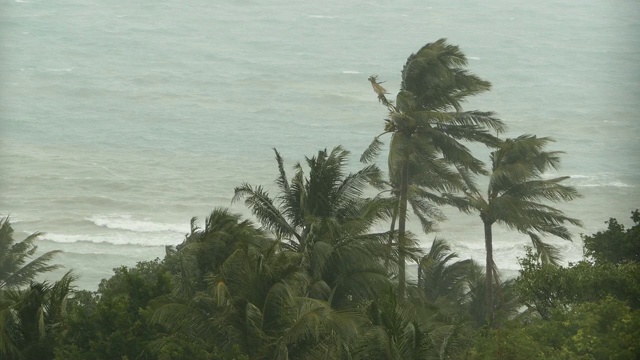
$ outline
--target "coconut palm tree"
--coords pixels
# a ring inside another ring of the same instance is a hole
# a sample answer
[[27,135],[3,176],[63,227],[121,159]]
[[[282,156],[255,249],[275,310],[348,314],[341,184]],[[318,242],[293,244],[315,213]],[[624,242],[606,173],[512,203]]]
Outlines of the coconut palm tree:
[[28,287],[21,289],[14,288],[10,289],[4,289],[0,291],[0,357],[4,359],[31,359],[52,358],[55,338],[63,325],[67,298],[73,290],[73,283],[77,277],[69,271],[59,280],[51,284],[47,282],[37,283],[31,282]]
[[33,279],[39,274],[59,268],[59,265],[48,265],[49,262],[58,251],[50,251],[34,259],[30,259],[38,249],[33,243],[41,234],[35,233],[16,243],[13,237],[13,230],[8,217],[0,220],[0,353],[1,357],[13,358],[28,357],[28,348],[37,345],[38,336],[45,334],[48,328],[59,322],[60,318],[53,315],[60,314],[60,302],[69,292],[74,277],[69,273],[52,286],[47,283],[33,283]]
[[397,297],[394,288],[389,287],[386,292],[381,292],[377,298],[371,300],[365,309],[370,320],[369,324],[363,327],[362,334],[356,341],[353,347],[353,359],[386,359],[390,360],[401,359],[423,359],[434,353],[434,347],[424,325],[420,320],[420,315],[417,308],[403,299]]
[[[406,230],[407,208],[409,197],[409,189],[412,184],[426,189],[449,190],[459,184],[448,165],[454,164],[474,173],[485,173],[483,163],[474,157],[463,142],[478,142],[488,145],[494,145],[498,142],[492,131],[500,132],[504,130],[504,124],[490,112],[474,111],[463,111],[461,105],[465,98],[490,90],[490,83],[468,72],[465,68],[468,60],[458,47],[447,43],[444,38],[424,46],[416,53],[409,56],[402,72],[402,79],[395,103],[387,99],[385,90],[375,76],[368,78],[381,103],[387,107],[389,114],[383,134],[376,137],[368,149],[363,153],[362,160],[369,160],[377,154],[381,145],[380,136],[388,133],[392,134],[389,152],[389,173],[397,195],[399,265],[399,296],[404,296],[405,290]],[[420,178],[422,182],[412,182],[412,177]],[[449,195],[448,200],[455,199]]]
[[[369,165],[357,172],[346,175],[344,170],[350,153],[339,146],[329,152],[325,150],[319,151],[317,156],[305,159],[310,171],[307,178],[301,164],[294,165],[295,173],[290,181],[287,177],[283,161],[279,153],[275,150],[279,174],[276,183],[280,192],[273,200],[262,186],[253,186],[245,183],[235,189],[234,201],[244,198],[246,204],[266,229],[271,231],[297,251],[303,252],[312,245],[317,236],[330,232],[332,223],[344,223],[362,215],[357,211],[376,210],[362,207],[363,201],[361,197],[366,186],[370,184],[381,185],[381,174],[376,165]],[[366,227],[378,219],[372,217],[362,226]],[[371,200],[366,204],[374,204]]]
[[180,289],[187,295],[206,288],[205,278],[211,274],[219,273],[221,266],[230,255],[240,249],[247,253],[253,248],[263,248],[272,242],[263,231],[257,229],[250,220],[242,220],[240,215],[231,213],[227,208],[215,208],[205,220],[203,229],[196,225],[197,218],[191,218],[191,230],[183,242],[174,249],[168,248],[170,268],[179,275],[177,284]]
[[[237,346],[252,359],[301,359],[322,357],[338,358],[365,318],[354,311],[339,311],[332,308],[329,302],[305,296],[310,280],[306,271],[299,266],[304,254],[293,251],[278,241],[272,240],[268,242],[259,241],[250,246],[237,246],[235,250],[229,253],[206,279],[209,288],[186,295],[178,293],[169,299],[164,299],[154,314],[154,321],[165,326],[171,334],[167,341],[180,338],[208,346],[214,346],[226,352]],[[226,233],[239,235],[237,231],[227,228]],[[162,347],[164,343],[160,341],[155,345]],[[188,251],[186,246],[177,251]]]
[[13,234],[13,230],[8,217],[0,220],[0,290],[7,288],[20,287],[29,284],[38,274],[56,269],[60,267],[59,265],[50,265],[48,264],[55,254],[59,252],[58,250],[47,252],[34,259],[28,260],[36,253],[37,247],[32,243],[42,234],[38,233],[32,234],[20,242],[14,243]]
[[309,170],[308,178],[300,164],[295,165],[295,175],[289,180],[285,171],[282,158],[276,150],[276,157],[279,173],[276,183],[280,192],[274,199],[260,186],[243,185],[237,188],[234,200],[244,198],[246,204],[260,221],[265,229],[272,231],[288,248],[302,255],[301,266],[306,269],[312,280],[308,295],[315,298],[329,301],[333,306],[340,307],[367,297],[377,288],[373,285],[385,283],[388,278],[381,260],[386,255],[384,245],[388,233],[376,234],[370,232],[370,228],[377,222],[387,218],[386,201],[380,198],[362,198],[363,192],[368,184],[378,185],[382,183],[379,169],[374,165],[369,165],[354,173],[346,174],[344,170],[349,153],[339,146],[330,151],[319,151],[317,155],[306,160]]
[[571,234],[565,224],[581,226],[581,221],[567,216],[561,211],[543,203],[543,201],[559,202],[572,200],[580,196],[574,187],[562,184],[569,176],[546,178],[543,174],[550,169],[559,169],[561,151],[545,151],[545,147],[554,140],[547,137],[537,137],[533,135],[522,135],[514,139],[506,139],[491,155],[491,171],[486,197],[481,193],[475,185],[473,178],[466,169],[458,168],[467,185],[465,192],[469,208],[478,212],[484,226],[486,254],[486,294],[487,320],[490,324],[493,319],[494,299],[493,290],[497,275],[493,258],[493,242],[492,225],[498,223],[530,236],[532,242],[543,262],[556,264],[559,259],[557,251],[551,246],[542,241],[541,235],[548,234],[567,240],[571,240]]
[[456,260],[459,256],[454,252],[452,252],[450,247],[443,239],[434,239],[429,251],[426,255],[421,258],[418,267],[418,289],[424,294],[426,301],[430,304],[435,304],[444,307],[451,305],[458,305],[464,302],[465,292],[465,282],[473,265],[473,261],[469,259],[465,260]]

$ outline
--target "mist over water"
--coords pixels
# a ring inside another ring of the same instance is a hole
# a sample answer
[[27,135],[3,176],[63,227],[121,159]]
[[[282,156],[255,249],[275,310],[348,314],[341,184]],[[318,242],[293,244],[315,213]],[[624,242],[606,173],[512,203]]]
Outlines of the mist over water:
[[[468,55],[470,70],[493,83],[493,90],[471,100],[465,108],[495,111],[509,125],[508,137],[528,133],[556,138],[553,149],[566,151],[559,175],[569,175],[585,198],[558,207],[585,222],[585,229],[573,229],[577,239],[572,243],[548,239],[562,249],[566,262],[580,259],[582,252],[578,233],[588,234],[605,227],[604,221],[613,216],[628,225],[630,212],[640,206],[640,126],[638,121],[640,92],[640,6],[635,0],[612,2],[603,0],[580,3],[564,0],[516,4],[509,1],[396,1],[364,1],[309,3],[239,1],[219,3],[191,0],[138,3],[116,0],[5,1],[0,1],[0,215],[10,214],[18,239],[38,230],[44,232],[38,250],[62,249],[56,261],[79,272],[81,287],[95,289],[100,279],[109,276],[112,268],[164,255],[164,246],[182,242],[192,216],[202,219],[215,207],[230,206],[233,211],[250,216],[242,204],[230,205],[234,187],[244,182],[272,187],[277,171],[271,148],[277,147],[289,167],[321,149],[342,144],[354,154],[351,168],[357,169],[359,155],[382,129],[386,109],[377,102],[366,77],[377,73],[391,94],[398,92],[400,72],[408,55],[426,43],[445,37]],[[447,239],[461,257],[485,258],[480,219],[445,208],[449,220],[439,225],[439,233],[419,236],[424,247],[436,236]],[[494,230],[497,264],[506,271],[515,271],[527,238],[499,227]],[[474,147],[479,158],[489,160],[486,148]],[[419,225],[414,220],[410,228],[419,235]]]

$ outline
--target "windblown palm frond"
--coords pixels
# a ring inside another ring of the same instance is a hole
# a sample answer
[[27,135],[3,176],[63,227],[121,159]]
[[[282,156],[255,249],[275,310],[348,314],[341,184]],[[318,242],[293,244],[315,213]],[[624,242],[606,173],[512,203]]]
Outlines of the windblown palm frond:
[[379,155],[383,142],[378,138],[383,135],[387,133],[386,132],[376,137],[375,137],[366,150],[361,154],[360,162],[364,163],[368,163],[374,160]]
[[28,259],[36,253],[37,247],[33,243],[42,233],[35,233],[29,236],[20,242],[14,243],[13,234],[13,229],[10,224],[9,217],[0,220],[0,290],[4,288],[19,287],[29,284],[38,274],[60,268],[60,265],[49,265],[49,263],[56,254],[61,251],[56,250],[47,252],[34,259]]
[[352,352],[353,359],[421,359],[432,358],[438,354],[431,339],[431,335],[418,314],[419,310],[410,302],[400,301],[394,291],[389,288],[367,306],[366,310],[370,319],[370,325],[364,328],[364,333],[359,337],[354,345]]
[[458,255],[452,251],[448,244],[443,240],[435,238],[429,251],[420,261],[418,271],[418,287],[423,291],[428,302],[434,304],[440,303],[442,299],[446,299],[446,303],[461,303],[464,296],[465,282],[473,262],[469,260],[456,261]]
[[562,259],[562,257],[559,250],[554,246],[544,242],[542,240],[536,233],[529,232],[533,247],[542,264],[547,265],[559,266]]
[[274,232],[279,237],[287,239],[294,239],[301,240],[301,235],[299,235],[294,227],[290,225],[284,215],[277,207],[264,189],[260,186],[254,187],[248,184],[244,184],[235,189],[235,193],[233,201],[237,201],[241,198],[245,198],[245,204],[249,207],[260,222],[266,229]]

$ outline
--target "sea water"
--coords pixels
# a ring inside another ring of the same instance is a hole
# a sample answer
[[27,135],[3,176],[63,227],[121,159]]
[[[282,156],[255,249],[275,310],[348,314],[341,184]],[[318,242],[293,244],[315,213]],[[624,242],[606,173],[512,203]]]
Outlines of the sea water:
[[[640,148],[638,144],[640,105],[640,5],[636,0],[574,2],[569,0],[517,1],[326,1],[322,2],[165,0],[143,2],[118,0],[1,0],[0,9],[0,215],[10,215],[18,239],[40,230],[39,251],[62,250],[55,260],[80,274],[79,287],[93,289],[117,267],[163,256],[165,246],[181,243],[194,215],[202,220],[214,207],[227,207],[248,217],[251,213],[241,204],[231,204],[234,187],[244,182],[272,188],[277,171],[272,148],[277,147],[289,168],[320,150],[341,144],[353,153],[350,169],[357,170],[359,155],[383,128],[385,113],[366,79],[375,73],[391,93],[398,92],[400,72],[407,57],[426,43],[445,37],[468,55],[470,70],[493,83],[493,91],[471,99],[465,108],[494,111],[509,125],[508,137],[527,133],[556,138],[552,149],[566,151],[561,169],[546,176],[571,175],[570,181],[585,197],[558,207],[585,222],[584,228],[572,228],[574,243],[549,239],[561,249],[565,262],[580,260],[583,253],[579,233],[589,234],[605,227],[604,221],[615,216],[628,225],[630,212],[640,206]],[[418,235],[422,246],[428,247],[435,235],[447,240],[462,258],[484,259],[482,225],[477,215],[462,215],[451,209],[444,209],[448,217],[437,234]],[[514,273],[528,243],[526,237],[496,226],[494,247],[497,264],[504,271]],[[488,150],[473,146],[479,159],[488,160]],[[418,223],[413,221],[410,229],[420,234]]]

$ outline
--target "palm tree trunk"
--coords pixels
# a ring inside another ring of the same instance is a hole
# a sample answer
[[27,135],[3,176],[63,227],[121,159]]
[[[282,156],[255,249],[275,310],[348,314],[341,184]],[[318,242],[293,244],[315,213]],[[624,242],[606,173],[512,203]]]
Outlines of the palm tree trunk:
[[493,262],[492,239],[492,224],[488,222],[484,222],[485,247],[486,249],[486,292],[487,320],[489,325],[491,326],[493,321],[493,312],[494,308],[493,301]]
[[400,191],[399,216],[398,232],[398,244],[399,258],[398,262],[399,272],[398,278],[399,282],[398,294],[399,298],[404,298],[406,285],[406,264],[405,257],[406,249],[405,251],[406,239],[406,217],[408,197],[408,162],[406,159],[402,165]]
[[388,239],[388,252],[387,257],[385,260],[385,268],[388,268],[389,262],[392,256],[392,252],[394,235],[395,228],[397,217],[398,217],[399,199],[396,199],[396,204],[394,207],[391,221],[389,238]]

